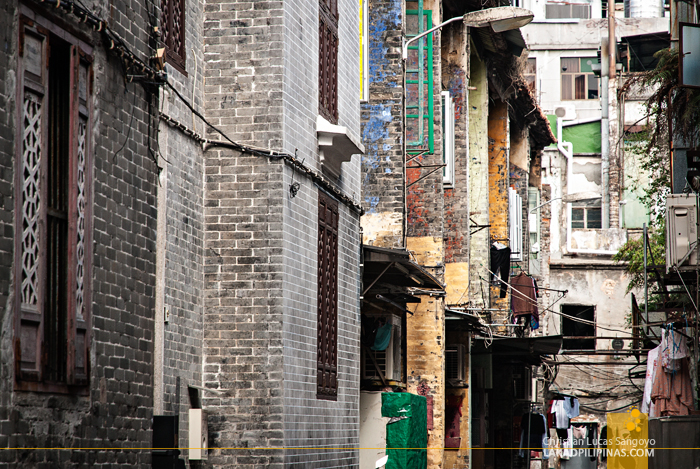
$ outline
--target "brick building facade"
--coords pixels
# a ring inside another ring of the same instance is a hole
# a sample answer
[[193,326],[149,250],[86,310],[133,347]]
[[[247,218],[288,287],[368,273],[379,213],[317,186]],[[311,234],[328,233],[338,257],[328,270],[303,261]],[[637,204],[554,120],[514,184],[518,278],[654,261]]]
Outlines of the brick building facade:
[[[135,65],[134,57],[118,58],[101,45],[110,37],[122,37],[124,42],[112,44],[119,51],[132,50],[138,60],[149,57],[150,32],[155,25],[149,9],[134,1],[115,4],[108,23],[99,23],[79,7],[71,10],[34,2],[3,2],[2,22],[6,46],[2,51],[3,127],[3,252],[2,325],[1,438],[4,448],[0,457],[7,467],[148,465],[150,454],[142,451],[71,451],[68,447],[139,447],[149,443],[153,404],[153,346],[156,257],[156,204],[158,168],[149,150],[154,150],[157,120],[152,107],[157,100],[152,88],[127,80],[127,76],[144,72],[138,66],[125,70],[124,65]],[[111,13],[106,4],[95,4],[99,16]]]
[[[369,245],[408,251],[410,258],[443,285],[443,292],[426,288],[427,282],[402,283],[396,274],[381,291],[406,307],[401,313],[389,306],[372,304],[376,295],[367,293],[362,304],[363,326],[381,314],[404,314],[401,332],[405,348],[403,381],[378,382],[379,365],[364,358],[361,403],[363,432],[382,438],[373,417],[377,389],[425,395],[428,405],[427,467],[480,467],[486,463],[483,451],[472,451],[473,444],[483,448],[503,419],[494,415],[490,425],[484,378],[485,351],[469,358],[480,323],[506,323],[511,296],[501,299],[499,289],[489,286],[490,245],[497,241],[506,245],[524,245],[526,233],[516,240],[510,230],[515,220],[509,216],[509,194],[514,191],[525,196],[517,215],[526,221],[528,188],[539,170],[538,155],[553,140],[548,123],[523,83],[516,51],[524,46],[519,31],[501,35],[488,28],[469,28],[457,20],[409,46],[402,64],[401,34],[407,39],[447,20],[476,10],[499,7],[501,2],[427,2],[369,1],[370,65],[369,100],[362,105],[362,133],[367,152],[363,159],[363,242]],[[502,366],[507,380],[525,365],[513,366],[509,363]],[[361,467],[370,467],[377,456],[362,452]],[[367,277],[365,281],[385,282],[389,279]],[[497,429],[499,436],[506,435],[506,427]]]
[[[173,0],[146,3],[115,2],[55,3],[4,1],[2,18],[7,46],[0,55],[4,116],[2,120],[3,203],[2,372],[0,438],[9,449],[0,458],[6,466],[151,466],[150,450],[153,442],[153,415],[179,415],[178,447],[188,448],[188,410],[200,400],[208,415],[211,466],[351,466],[357,465],[359,381],[359,203],[359,154],[359,37],[355,2],[208,2]],[[48,298],[57,298],[65,304],[81,303],[56,312]],[[62,59],[75,64],[75,75],[59,68]],[[73,447],[116,448],[112,451],[57,449]],[[244,451],[220,450],[216,447],[270,448]],[[78,236],[78,246],[62,239],[63,233]],[[163,48],[164,72],[159,72],[158,49]],[[52,206],[55,194],[67,208]],[[55,162],[66,175],[51,172]],[[186,461],[191,456],[185,448],[179,456]]]

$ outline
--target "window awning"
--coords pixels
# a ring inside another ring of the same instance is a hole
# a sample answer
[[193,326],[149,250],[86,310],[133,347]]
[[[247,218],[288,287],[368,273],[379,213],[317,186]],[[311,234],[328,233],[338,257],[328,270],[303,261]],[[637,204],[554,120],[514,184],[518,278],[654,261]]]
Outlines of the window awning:
[[468,312],[447,308],[445,310],[445,318],[450,329],[474,331],[486,334],[486,327],[477,315]]
[[[394,286],[412,288],[420,290],[426,290],[427,293],[444,294],[445,288],[443,284],[429,272],[410,259],[410,253],[406,250],[385,248],[363,245],[364,264],[363,279],[363,295],[381,284]],[[412,292],[412,294],[420,294],[420,292]]]
[[555,336],[526,337],[522,338],[494,338],[492,344],[487,348],[482,344],[475,345],[472,353],[477,354],[488,354],[516,361],[524,362],[534,365],[539,365],[542,361],[542,355],[557,355],[561,349],[563,336],[559,335]]

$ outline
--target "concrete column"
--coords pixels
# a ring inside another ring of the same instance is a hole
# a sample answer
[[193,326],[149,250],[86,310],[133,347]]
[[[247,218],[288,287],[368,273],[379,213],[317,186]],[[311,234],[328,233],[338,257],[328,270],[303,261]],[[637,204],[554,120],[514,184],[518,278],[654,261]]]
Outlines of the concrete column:
[[444,416],[445,394],[444,367],[444,339],[445,335],[444,322],[444,299],[427,296],[423,296],[413,315],[409,315],[407,319],[407,370],[408,391],[412,393],[422,395],[432,401],[432,430],[428,430],[428,440],[427,469],[438,469],[442,468],[444,452]]

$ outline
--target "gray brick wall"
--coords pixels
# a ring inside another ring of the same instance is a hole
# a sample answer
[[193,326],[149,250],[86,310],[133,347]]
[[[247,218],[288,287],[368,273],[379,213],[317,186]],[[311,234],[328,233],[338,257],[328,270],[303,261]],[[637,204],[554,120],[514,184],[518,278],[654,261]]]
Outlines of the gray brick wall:
[[[360,457],[356,450],[316,449],[358,447],[359,441],[359,216],[346,206],[340,203],[338,282],[338,362],[339,384],[337,401],[316,400],[317,314],[318,189],[309,179],[301,180],[298,174],[294,178],[302,185],[296,198],[284,197],[284,281],[283,285],[284,309],[284,439],[286,447],[306,447],[310,449],[286,450],[285,467],[356,467]],[[316,134],[316,118],[318,111],[318,2],[296,0],[285,3],[284,149],[292,154],[297,148],[299,158],[305,158],[308,166],[319,168]],[[339,0],[338,123],[359,138],[359,30],[358,5],[354,0]],[[346,194],[360,200],[359,159],[356,155],[350,163],[344,163],[338,185]],[[284,192],[291,182],[292,170],[285,168]]]
[[[299,158],[306,158],[307,165],[319,168],[318,153],[316,145],[316,118],[318,114],[318,31],[319,5],[317,1],[299,0],[284,1],[284,30],[283,34],[284,60],[284,82],[283,93],[284,111],[284,143],[282,148],[291,154],[298,150]],[[349,132],[359,139],[360,133],[359,116],[359,98],[360,90],[358,66],[359,62],[359,4],[353,0],[338,0],[339,17],[338,30],[339,45],[338,78],[338,124],[347,127]]]
[[334,401],[316,399],[317,321],[317,237],[318,189],[308,181],[304,181],[297,197],[285,202],[284,257],[285,262],[284,293],[284,368],[285,446],[290,447],[307,447],[311,449],[286,450],[285,461],[289,467],[357,467],[359,457],[357,450],[343,450],[334,448],[358,447],[359,443],[359,283],[359,223],[357,215],[340,203],[338,281],[338,400]]
[[[121,64],[107,56],[98,36],[78,22],[76,18],[32,2],[28,4],[38,12],[80,32],[94,45],[94,74],[92,127],[93,159],[93,212],[92,281],[92,314],[90,383],[84,393],[56,394],[13,391],[12,319],[14,312],[10,293],[14,280],[10,274],[14,216],[12,212],[15,190],[12,180],[16,158],[15,152],[16,84],[18,21],[18,2],[3,2],[2,24],[5,46],[0,53],[0,95],[4,115],[0,120],[0,162],[3,166],[0,193],[4,198],[1,215],[0,268],[3,280],[0,284],[0,300],[2,304],[2,377],[0,388],[0,442],[11,447],[39,447],[62,448],[95,446],[125,448],[121,451],[17,450],[3,451],[0,457],[2,467],[67,467],[80,465],[94,467],[150,467],[150,453],[129,448],[150,447],[151,439],[154,284],[156,168],[148,153],[148,96],[139,84],[126,85]],[[147,58],[150,54],[146,44],[149,32],[148,16],[143,4],[135,1],[115,1],[111,12],[105,2],[95,2],[95,8],[124,39],[139,57]]]
[[239,143],[258,145],[265,148],[282,149],[282,118],[283,8],[282,1],[255,1],[235,0],[226,2],[217,0],[208,2],[205,7],[204,34],[204,57],[207,62],[205,91],[207,117],[214,125],[225,126],[228,136]]
[[[188,385],[202,386],[203,351],[204,225],[204,157],[200,141],[161,120],[158,136],[160,164],[163,172],[157,189],[159,193],[159,216],[166,218],[160,225],[158,235],[164,237],[158,245],[161,269],[156,304],[160,309],[155,316],[162,330],[162,355],[155,358],[162,362],[162,371],[155,365],[156,381],[161,380],[163,386],[154,388],[155,411],[167,415],[179,414],[179,439],[181,448],[189,448]],[[200,112],[204,113],[204,1],[187,0],[185,19],[186,75],[167,64],[169,82]],[[193,114],[169,88],[161,88],[159,110],[168,118],[176,121],[197,134],[205,135],[205,123]],[[162,323],[166,308],[169,313],[169,323]],[[183,449],[182,458],[187,458],[189,450]]]
[[[160,149],[167,160],[167,181],[159,186],[158,190],[167,190],[164,255],[163,288],[163,307],[169,311],[169,322],[163,325],[163,386],[162,391],[163,413],[169,415],[180,413],[180,447],[188,448],[188,413],[189,405],[187,385],[202,386],[203,328],[203,300],[202,291],[204,286],[203,271],[204,258],[203,159],[201,147],[189,137],[178,130],[161,123],[160,140]],[[179,392],[176,388],[178,376],[180,380],[179,401],[175,402]]]
[[210,446],[215,447],[269,447],[271,450],[215,450],[208,459],[212,465],[245,468],[261,465],[268,467],[281,467],[283,455],[283,414],[282,331],[283,311],[282,192],[278,190],[282,177],[282,162],[226,150],[216,149],[206,152],[205,217],[206,240],[205,249],[204,384],[207,388],[221,390],[222,395],[205,394],[204,405],[211,409],[210,426]]
[[[13,351],[12,346],[13,310],[8,306],[12,283],[12,270],[14,247],[14,236],[13,216],[15,199],[13,178],[14,174],[15,133],[16,117],[16,101],[15,92],[17,49],[17,24],[16,5],[11,2],[4,2],[0,7],[0,29],[3,33],[2,39],[4,43],[0,50],[0,223],[3,227],[0,231],[0,332],[0,406],[0,446],[8,448],[11,434],[15,433],[14,424],[11,418],[13,371]],[[2,451],[0,455],[0,467],[7,467],[16,460],[17,454],[13,451]],[[13,420],[16,413],[12,413]]]
[[[359,439],[359,307],[357,303],[359,284],[359,259],[358,215],[341,204],[339,255],[339,357],[340,389],[338,402],[316,400],[317,218],[318,214],[317,185],[282,162],[216,148],[206,152],[205,187],[205,386],[222,390],[222,397],[209,396],[205,401],[214,414],[209,423],[214,446],[271,448],[267,450],[230,450],[214,452],[212,464],[251,468],[254,463],[274,467],[354,467],[358,457],[356,451],[282,450],[284,446],[328,447],[357,446]],[[207,115],[235,141],[297,154],[308,167],[319,168],[316,128],[318,109],[318,4],[314,2],[237,2],[208,4],[205,12],[206,104]],[[355,1],[341,0],[339,28],[339,123],[359,136],[358,17],[344,13],[358,10]],[[336,183],[346,193],[359,199],[359,157],[355,157],[344,169]],[[293,179],[301,185],[296,198],[290,198],[288,188]]]

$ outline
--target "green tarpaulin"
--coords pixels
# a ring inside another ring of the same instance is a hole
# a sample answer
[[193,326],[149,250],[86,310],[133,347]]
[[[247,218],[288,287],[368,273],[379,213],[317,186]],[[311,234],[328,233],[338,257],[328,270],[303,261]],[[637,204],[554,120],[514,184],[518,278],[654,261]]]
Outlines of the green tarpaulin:
[[387,424],[386,434],[388,462],[385,469],[425,469],[427,465],[427,401],[425,397],[407,393],[382,393],[382,417],[399,418],[392,423]]

